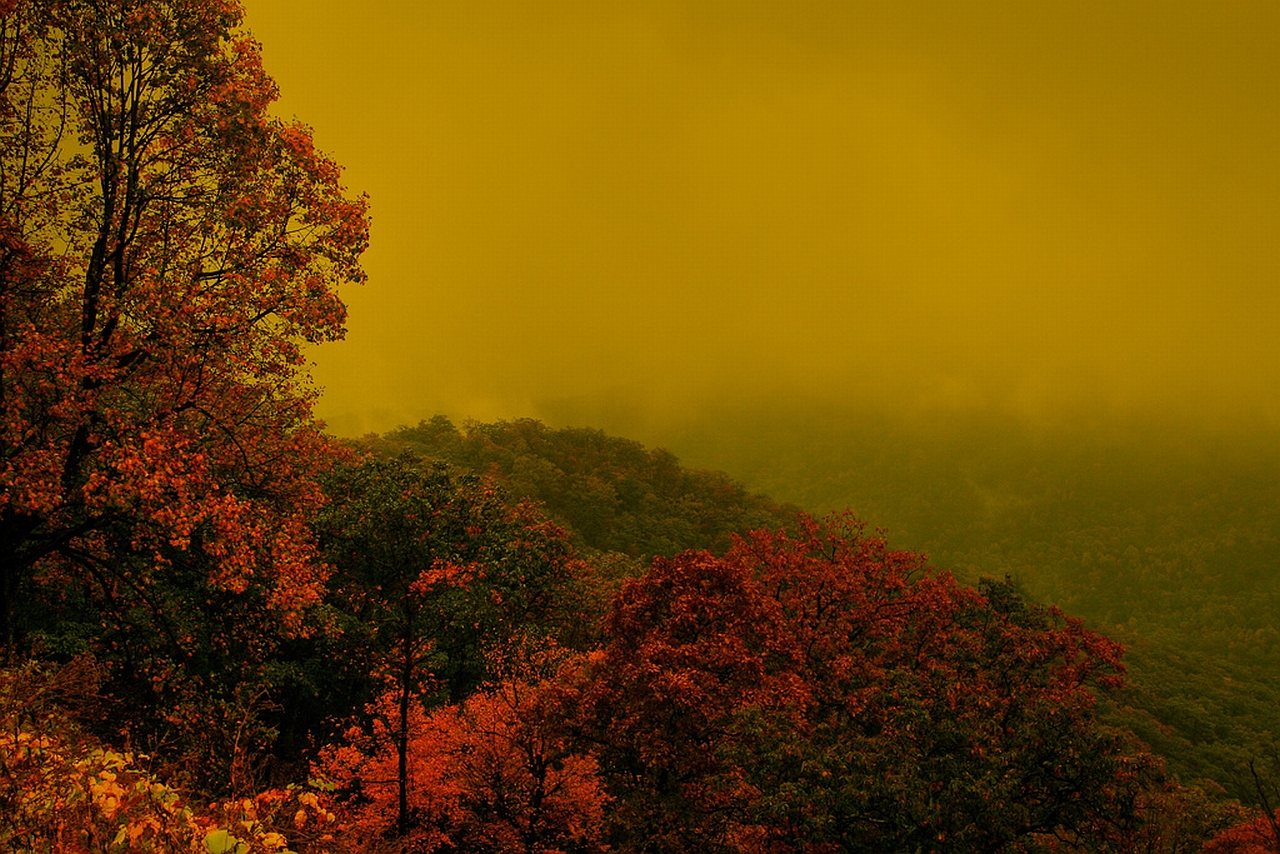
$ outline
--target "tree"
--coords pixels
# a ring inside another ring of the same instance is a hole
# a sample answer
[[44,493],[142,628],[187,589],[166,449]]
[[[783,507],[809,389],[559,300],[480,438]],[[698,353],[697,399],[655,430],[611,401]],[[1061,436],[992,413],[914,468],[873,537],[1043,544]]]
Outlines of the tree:
[[589,429],[572,428],[552,429],[533,418],[487,424],[467,422],[460,431],[446,416],[437,416],[414,427],[401,427],[374,441],[382,447],[405,448],[479,472],[495,474],[515,497],[536,500],[588,548],[626,555],[646,563],[656,554],[670,555],[688,548],[707,548],[720,554],[728,548],[733,532],[789,524],[796,508],[782,508],[764,496],[752,494],[722,473],[683,469],[671,453]]
[[341,337],[345,312],[335,287],[364,279],[358,260],[367,242],[366,201],[347,197],[336,164],[316,151],[307,127],[270,116],[277,89],[263,69],[257,44],[237,29],[242,12],[235,0],[10,0],[0,5],[0,471],[0,620],[11,655],[19,633],[19,591],[36,580],[89,588],[105,608],[150,607],[149,580],[178,562],[197,566],[215,588],[239,594],[253,585],[288,625],[297,629],[302,609],[318,599],[324,577],[306,519],[322,499],[314,477],[326,458],[325,442],[310,418],[314,391],[303,373],[302,345]]
[[599,743],[602,772],[616,799],[613,840],[622,850],[1024,851],[1047,839],[1086,848],[1109,839],[1114,827],[1133,827],[1151,761],[1135,746],[1095,722],[1095,692],[1118,686],[1121,648],[1055,611],[1023,603],[1008,584],[989,582],[980,590],[959,587],[949,576],[931,572],[920,555],[892,551],[848,517],[831,517],[823,524],[802,518],[800,536],[759,531],[739,540],[723,559],[698,551],[655,562],[648,576],[627,583],[605,625],[609,641],[584,700],[586,731]]
[[1205,844],[1202,850],[1208,854],[1274,854],[1280,850],[1280,837],[1277,837],[1276,829],[1280,822],[1280,810],[1270,814],[1261,813],[1236,825],[1221,831]]
[[348,702],[367,692],[383,698],[369,707],[382,719],[374,726],[394,726],[400,830],[407,833],[409,823],[411,726],[417,709],[440,693],[456,705],[493,677],[492,658],[507,655],[526,641],[574,634],[584,563],[576,559],[565,534],[527,505],[507,506],[494,486],[472,475],[456,475],[446,466],[405,454],[389,459],[370,458],[336,468],[326,482],[331,501],[318,520],[325,554],[335,567],[329,601],[347,629],[339,638],[316,640],[328,646],[313,655],[324,662],[330,683],[339,683]]
[[[780,631],[780,612],[756,581],[739,567],[704,552],[687,552],[673,559],[656,558],[646,576],[625,583],[606,622],[607,642],[582,699],[587,737],[600,745],[602,771],[616,800],[611,815],[615,841],[624,851],[727,851],[734,827],[745,822],[754,797],[740,764],[724,755],[739,743],[735,717],[750,708],[765,714],[786,714],[790,693],[802,687],[792,674],[799,659]],[[750,740],[741,749],[750,754],[756,743]]]
[[[408,796],[413,820],[405,827],[392,781],[397,777],[399,704],[391,693],[378,700],[386,709],[371,733],[353,729],[345,744],[325,749],[318,768],[351,797],[351,822],[368,834],[383,836],[396,832],[416,851],[465,851],[483,854],[549,854],[556,851],[580,854],[602,851],[603,809],[608,799],[598,777],[595,759],[576,749],[567,726],[572,717],[561,703],[565,694],[556,682],[542,677],[534,666],[525,666],[455,705],[441,706],[428,713],[419,706],[408,707],[412,777]],[[561,666],[564,671],[580,671],[580,662],[571,659]]]
[[1204,846],[1204,851],[1214,854],[1273,854],[1280,851],[1280,807],[1272,806],[1280,792],[1280,787],[1258,770],[1256,757],[1248,761],[1248,767],[1257,802],[1246,817],[1232,826],[1222,829]]

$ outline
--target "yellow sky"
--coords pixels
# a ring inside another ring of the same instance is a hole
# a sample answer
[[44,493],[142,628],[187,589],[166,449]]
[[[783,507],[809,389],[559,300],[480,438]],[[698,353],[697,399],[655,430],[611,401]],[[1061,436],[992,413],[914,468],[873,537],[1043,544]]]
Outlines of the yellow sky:
[[479,419],[593,411],[594,401],[627,401],[635,411],[692,412],[703,402],[872,398],[889,406],[986,406],[1038,416],[1079,408],[1175,412],[1280,425],[1280,3],[1266,2],[961,2],[684,2],[649,0],[599,2],[247,0],[247,19],[284,94],[279,109],[314,125],[318,144],[346,166],[348,185],[371,194],[374,225],[367,286],[349,293],[349,340],[317,350],[315,375],[327,390],[319,412],[339,434],[386,429],[440,412]]

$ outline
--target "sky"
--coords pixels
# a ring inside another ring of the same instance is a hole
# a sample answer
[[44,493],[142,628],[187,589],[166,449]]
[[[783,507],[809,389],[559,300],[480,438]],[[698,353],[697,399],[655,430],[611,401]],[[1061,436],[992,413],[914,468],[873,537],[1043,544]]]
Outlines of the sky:
[[1280,428],[1280,3],[1265,2],[1008,2],[1001,0],[914,2],[612,0],[608,2],[246,0],[246,18],[283,93],[277,111],[312,124],[318,146],[344,165],[347,186],[370,195],[373,225],[366,286],[343,291],[350,310],[348,339],[314,350],[320,415],[338,435],[383,431],[442,412],[458,419],[534,418],[610,429],[640,439],[735,406],[826,406],[855,401],[908,412],[993,411],[1033,420],[1148,415],[1212,427]]

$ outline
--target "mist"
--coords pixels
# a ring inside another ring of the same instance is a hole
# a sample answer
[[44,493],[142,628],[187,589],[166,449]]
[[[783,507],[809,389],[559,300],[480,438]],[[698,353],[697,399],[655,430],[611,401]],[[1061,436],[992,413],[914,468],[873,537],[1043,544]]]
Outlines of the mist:
[[284,94],[279,109],[314,123],[318,142],[347,167],[347,184],[372,196],[374,228],[367,287],[351,291],[348,340],[314,350],[320,417],[340,436],[387,429],[441,413],[480,420],[533,416],[558,424],[586,424],[676,446],[689,434],[721,435],[726,445],[744,444],[742,410],[792,412],[799,421],[848,420],[866,412],[931,423],[977,414],[1017,420],[1033,430],[1059,425],[1142,437],[1145,431],[1271,439],[1280,424],[1280,243],[1280,55],[1280,12],[1274,4],[1101,3],[1029,9],[1019,4],[676,3],[423,5],[257,0],[246,17]]

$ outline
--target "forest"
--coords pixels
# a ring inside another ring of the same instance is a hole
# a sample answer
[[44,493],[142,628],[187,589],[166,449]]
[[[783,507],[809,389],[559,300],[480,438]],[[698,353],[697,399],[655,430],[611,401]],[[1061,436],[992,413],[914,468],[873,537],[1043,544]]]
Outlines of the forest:
[[[1178,473],[1069,438],[1032,444],[981,425],[926,444],[870,419],[837,442],[862,454],[861,465],[789,472],[782,504],[718,472],[682,466],[673,454],[591,429],[554,429],[534,420],[456,425],[444,416],[361,440],[333,439],[314,418],[306,348],[342,337],[346,310],[338,290],[363,283],[370,211],[302,123],[272,114],[278,93],[235,0],[9,0],[0,3],[0,677],[0,850],[18,852],[785,852],[1280,852],[1275,620],[1277,479],[1267,459],[1251,469],[1214,460]],[[738,476],[763,479],[745,456]]]

